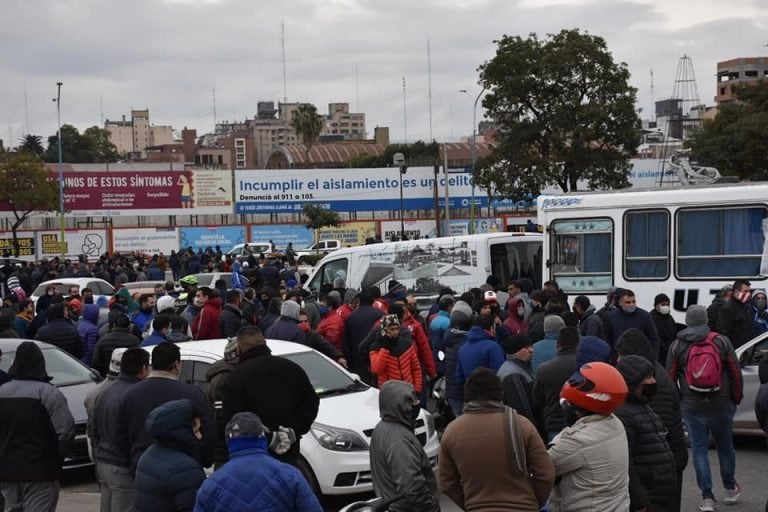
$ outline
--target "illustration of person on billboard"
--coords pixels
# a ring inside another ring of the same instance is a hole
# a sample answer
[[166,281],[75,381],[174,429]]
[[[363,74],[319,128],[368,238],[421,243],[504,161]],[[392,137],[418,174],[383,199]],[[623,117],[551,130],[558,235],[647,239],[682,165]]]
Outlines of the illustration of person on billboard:
[[182,208],[193,208],[192,187],[189,179],[185,173],[179,175],[179,179],[177,185],[181,186],[181,198]]

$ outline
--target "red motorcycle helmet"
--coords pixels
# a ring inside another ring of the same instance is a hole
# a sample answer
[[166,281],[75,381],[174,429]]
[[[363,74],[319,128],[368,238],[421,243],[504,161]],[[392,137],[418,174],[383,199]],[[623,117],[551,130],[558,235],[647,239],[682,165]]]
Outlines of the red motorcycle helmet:
[[560,397],[574,406],[597,414],[608,415],[612,413],[622,405],[628,393],[628,388],[622,375],[612,366],[606,363],[598,362],[584,364],[579,370],[578,374],[567,381],[561,390]]

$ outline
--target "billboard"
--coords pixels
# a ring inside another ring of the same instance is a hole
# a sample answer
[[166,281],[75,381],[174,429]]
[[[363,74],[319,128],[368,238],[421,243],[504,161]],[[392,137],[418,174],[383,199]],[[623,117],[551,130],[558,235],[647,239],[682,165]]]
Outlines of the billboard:
[[236,245],[246,242],[246,230],[245,226],[213,226],[211,227],[186,227],[180,228],[180,239],[178,247],[185,249],[191,246],[197,253],[198,249],[214,248],[218,245],[222,251],[226,253]]
[[[22,231],[17,231],[17,239],[19,243],[19,253],[18,258],[23,260],[34,261],[36,256],[36,241],[34,232]],[[11,231],[0,233],[0,255],[3,257],[13,257],[14,251],[13,236]]]
[[[385,211],[400,208],[400,185],[402,179],[403,206],[404,210],[433,209],[434,202],[435,175],[432,167],[410,167],[402,176],[398,167],[372,169],[368,168],[321,169],[261,170],[241,170],[235,172],[235,212],[243,214],[274,213],[288,213],[301,211],[302,205],[306,203],[318,204],[334,211],[344,212],[361,211]],[[471,174],[466,172],[448,174],[450,206],[454,208],[467,207],[471,204]],[[487,206],[488,196],[477,189],[474,203],[479,206]],[[443,197],[446,180],[445,174],[439,173],[437,177],[438,194]]]
[[294,249],[298,249],[303,248],[313,243],[314,239],[314,231],[301,224],[278,224],[274,225],[252,225],[250,228],[250,240],[255,243],[266,242],[272,240],[278,250],[284,250],[288,243],[292,243]]
[[[107,241],[107,232],[103,229],[85,229],[81,230],[69,230],[65,232],[65,257],[74,259],[81,255],[85,255],[89,260],[98,259],[99,256],[108,250]],[[49,259],[61,255],[61,244],[60,231],[52,231],[40,231],[36,232],[37,255],[40,259],[47,258]]]
[[[437,238],[437,232],[435,220],[426,219],[424,220],[407,220],[404,222],[405,234],[408,239],[423,238]],[[475,227],[474,234],[486,233],[501,232],[505,231],[503,222],[501,218],[477,218],[474,221]],[[381,236],[384,241],[400,236],[401,226],[399,219],[392,221],[381,221]],[[469,234],[470,219],[456,219],[450,221],[449,233],[442,236],[459,236]]]
[[[65,209],[70,214],[82,216],[114,216],[202,214],[223,214],[232,213],[232,193],[231,170],[197,170],[193,171],[167,170],[163,171],[90,171],[82,172],[64,171]],[[49,172],[52,180],[58,181],[57,172]]]
[[347,246],[364,245],[367,238],[372,238],[376,236],[376,225],[374,221],[361,221],[345,223],[337,227],[328,227],[320,229],[319,240],[337,239],[341,241],[342,246],[347,247]]
[[178,233],[177,228],[127,228],[125,229],[113,229],[112,234],[112,245],[113,251],[123,253],[135,251],[150,254],[157,254],[159,253],[170,254],[171,250],[178,250]]

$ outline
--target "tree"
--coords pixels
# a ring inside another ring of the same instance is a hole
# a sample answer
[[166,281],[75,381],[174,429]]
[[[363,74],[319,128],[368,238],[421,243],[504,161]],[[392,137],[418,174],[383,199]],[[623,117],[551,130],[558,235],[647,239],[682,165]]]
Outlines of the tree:
[[0,166],[0,203],[7,203],[14,217],[14,221],[11,226],[14,250],[14,256],[18,256],[20,247],[17,235],[17,231],[26,219],[36,212],[57,210],[59,206],[59,191],[58,184],[48,179],[48,174],[43,164],[39,159],[28,153],[20,153]]
[[350,158],[345,165],[351,168],[371,168],[388,167],[393,165],[393,155],[396,153],[403,153],[407,166],[426,166],[441,165],[440,156],[440,148],[438,143],[434,142],[428,144],[422,141],[417,141],[411,144],[391,144],[386,147],[383,153],[379,154],[366,154]]
[[341,219],[338,213],[327,209],[320,205],[309,203],[302,204],[302,212],[306,219],[305,226],[309,229],[314,230],[315,238],[316,243],[319,239],[319,230],[324,227],[336,227],[342,224]]
[[45,151],[42,142],[42,137],[37,135],[27,134],[20,140],[20,144],[17,149],[18,151],[28,153],[38,158],[42,158]]
[[[96,126],[89,128],[81,135],[75,126],[67,124],[61,126],[62,152],[62,161],[69,163],[94,163],[115,162],[118,158],[117,148],[108,139],[108,131]],[[53,135],[48,138],[48,146],[43,157],[46,162],[58,162],[58,135]]]
[[291,121],[291,125],[301,139],[306,148],[307,160],[309,160],[309,153],[312,146],[316,143],[319,138],[320,133],[323,127],[323,118],[319,115],[315,106],[311,104],[300,104]]
[[754,84],[743,84],[733,89],[738,101],[721,105],[715,119],[705,121],[702,130],[697,133],[689,144],[691,148],[691,157],[700,164],[717,168],[722,174],[736,176],[741,179],[762,180],[768,179],[768,154],[765,150],[765,142],[768,138],[768,80],[762,80]]
[[504,36],[497,42],[498,48],[494,58],[480,66],[480,84],[490,91],[483,100],[483,105],[498,130],[497,139],[490,156],[476,172],[476,183],[497,194],[516,197],[529,193],[537,194],[546,186],[557,185],[564,191],[577,190],[579,181],[586,181],[590,189],[624,187],[628,186],[629,161],[640,143],[640,122],[635,110],[636,90],[629,85],[629,73],[625,63],[615,64],[603,38],[581,33],[577,30],[563,30],[541,41],[533,33],[527,38]]

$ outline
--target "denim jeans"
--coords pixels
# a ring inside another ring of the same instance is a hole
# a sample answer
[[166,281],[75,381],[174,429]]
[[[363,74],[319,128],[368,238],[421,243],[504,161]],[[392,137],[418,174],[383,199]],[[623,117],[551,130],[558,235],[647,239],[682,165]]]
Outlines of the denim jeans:
[[682,415],[689,436],[692,453],[692,457],[698,485],[702,493],[702,498],[714,498],[711,470],[708,457],[709,435],[711,433],[716,445],[722,482],[725,489],[731,489],[736,485],[735,474],[735,450],[733,442],[733,419],[736,408],[735,404],[731,403],[726,404],[718,402],[712,404],[712,410],[691,409],[682,404]]
[[463,414],[464,405],[464,401],[455,399],[447,398],[448,402],[453,412],[455,417],[457,418]]

